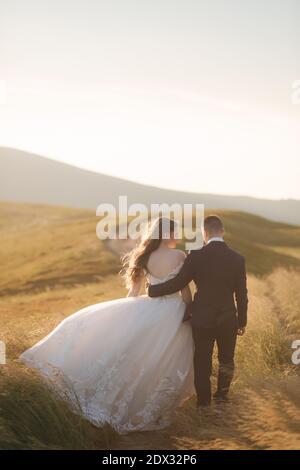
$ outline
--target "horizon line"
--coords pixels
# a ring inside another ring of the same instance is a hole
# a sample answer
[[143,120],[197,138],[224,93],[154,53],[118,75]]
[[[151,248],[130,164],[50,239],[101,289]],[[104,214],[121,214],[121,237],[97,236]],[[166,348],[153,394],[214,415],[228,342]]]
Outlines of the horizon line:
[[25,148],[12,147],[5,145],[0,145],[0,150],[2,149],[11,151],[15,151],[27,154],[43,159],[48,160],[87,172],[94,174],[116,179],[121,181],[135,184],[141,186],[167,191],[179,192],[185,194],[217,197],[234,198],[240,198],[264,201],[275,202],[300,202],[300,199],[292,198],[273,198],[253,196],[245,194],[230,194],[199,192],[192,191],[180,189],[175,187],[167,187],[157,186],[152,184],[139,182],[139,181],[129,179],[118,176],[112,174],[104,173],[74,164],[66,162],[57,158],[43,154],[36,153],[35,151],[24,149]]

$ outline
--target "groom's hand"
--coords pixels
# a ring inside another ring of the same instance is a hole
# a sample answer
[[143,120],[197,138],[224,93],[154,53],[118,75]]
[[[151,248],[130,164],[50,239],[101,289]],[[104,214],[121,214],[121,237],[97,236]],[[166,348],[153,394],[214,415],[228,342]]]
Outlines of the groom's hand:
[[182,322],[185,322],[190,320],[192,316],[191,307],[192,304],[190,303],[191,304],[187,304],[185,308],[184,316],[183,317]]
[[244,327],[240,327],[242,328],[238,328],[237,333],[238,336],[243,336],[245,334],[246,328]]

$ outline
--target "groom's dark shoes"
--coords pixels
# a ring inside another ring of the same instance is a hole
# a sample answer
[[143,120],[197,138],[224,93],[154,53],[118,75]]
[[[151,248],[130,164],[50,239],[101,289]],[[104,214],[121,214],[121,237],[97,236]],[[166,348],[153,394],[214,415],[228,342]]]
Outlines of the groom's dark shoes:
[[210,406],[197,406],[197,413],[201,420],[206,420],[212,417],[212,411]]
[[220,404],[229,403],[228,391],[227,393],[218,392],[218,390],[213,396],[214,400],[216,404]]

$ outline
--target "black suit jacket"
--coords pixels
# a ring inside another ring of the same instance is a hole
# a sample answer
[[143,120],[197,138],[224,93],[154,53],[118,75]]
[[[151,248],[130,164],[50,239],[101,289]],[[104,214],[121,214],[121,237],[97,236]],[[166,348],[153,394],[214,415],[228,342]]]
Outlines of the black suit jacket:
[[248,299],[245,260],[243,256],[228,247],[227,244],[221,241],[212,241],[199,250],[192,251],[187,257],[182,268],[175,278],[160,284],[149,286],[148,293],[149,297],[156,297],[171,294],[182,289],[193,280],[197,289],[191,306],[192,320],[192,325],[204,327],[214,327],[220,325],[224,320],[237,315],[239,328],[247,325],[247,313]]

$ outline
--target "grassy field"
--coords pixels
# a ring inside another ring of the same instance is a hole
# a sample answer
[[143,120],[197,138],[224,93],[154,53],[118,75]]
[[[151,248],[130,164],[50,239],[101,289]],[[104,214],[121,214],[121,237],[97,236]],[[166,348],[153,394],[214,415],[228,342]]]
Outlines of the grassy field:
[[241,213],[220,212],[225,222],[228,243],[246,255],[249,273],[250,308],[248,332],[238,343],[236,376],[232,390],[232,403],[220,418],[213,415],[202,423],[195,412],[193,397],[175,412],[173,427],[159,432],[135,433],[120,437],[110,428],[96,429],[83,419],[73,414],[65,403],[55,398],[38,375],[18,362],[19,354],[51,331],[63,318],[86,305],[123,296],[126,292],[117,274],[120,267],[118,256],[95,237],[96,217],[88,211],[18,204],[0,203],[0,263],[0,339],[7,344],[7,364],[0,367],[0,449],[264,449],[300,449],[300,368],[291,364],[291,342],[300,337],[300,228],[266,221],[261,218]]

